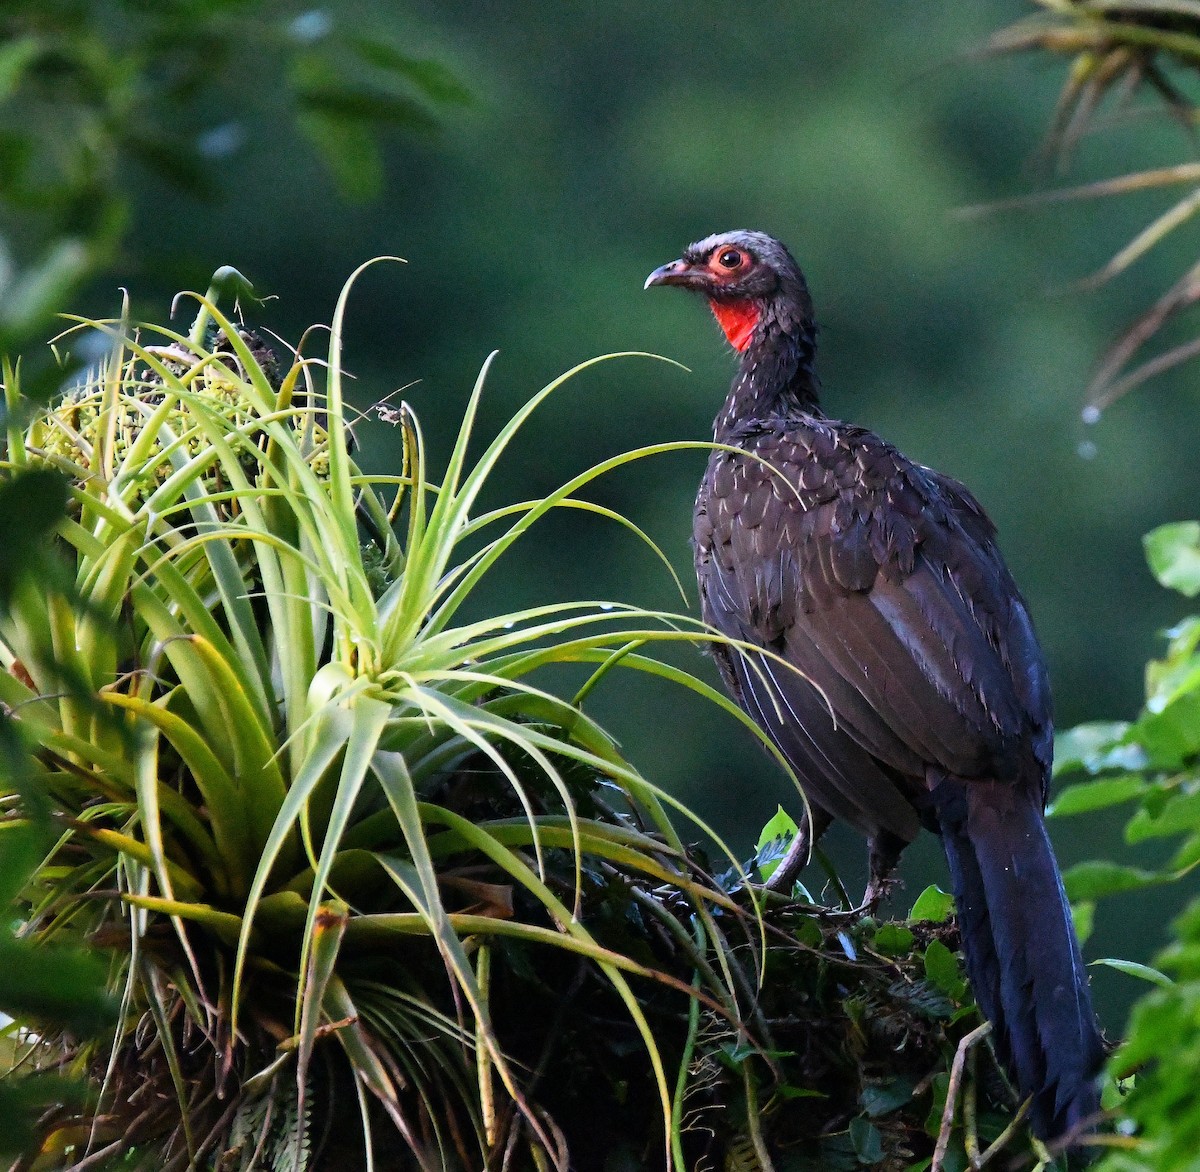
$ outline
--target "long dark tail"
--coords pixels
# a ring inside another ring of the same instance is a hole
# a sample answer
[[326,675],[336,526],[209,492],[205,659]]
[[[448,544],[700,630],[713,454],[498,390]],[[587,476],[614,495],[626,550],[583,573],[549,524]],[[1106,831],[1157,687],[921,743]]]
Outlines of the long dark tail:
[[968,975],[980,1009],[992,1023],[995,1050],[1023,1098],[1032,1096],[1030,1120],[1034,1134],[1047,1141],[1074,1130],[1099,1109],[1095,1080],[1105,1052],[1092,1007],[1087,979],[1056,861],[1046,831],[1039,802],[1015,785],[996,782],[945,782],[936,787],[934,799],[954,887]]

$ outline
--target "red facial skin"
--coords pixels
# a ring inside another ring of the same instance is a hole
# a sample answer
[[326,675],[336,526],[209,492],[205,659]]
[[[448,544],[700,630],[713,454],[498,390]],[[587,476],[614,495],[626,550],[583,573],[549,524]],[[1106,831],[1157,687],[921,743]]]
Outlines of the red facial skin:
[[760,314],[757,306],[751,301],[719,301],[710,298],[709,304],[716,319],[722,328],[728,340],[736,351],[741,352],[745,350],[758,323]]

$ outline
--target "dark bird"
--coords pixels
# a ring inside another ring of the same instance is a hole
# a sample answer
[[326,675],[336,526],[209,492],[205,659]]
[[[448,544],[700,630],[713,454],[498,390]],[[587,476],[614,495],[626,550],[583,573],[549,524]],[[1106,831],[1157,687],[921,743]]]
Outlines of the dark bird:
[[674,285],[703,294],[741,361],[715,425],[715,448],[698,492],[694,520],[695,563],[704,619],[724,635],[764,654],[716,644],[716,658],[728,690],[787,758],[808,797],[812,820],[789,854],[787,885],[806,849],[836,817],[851,823],[870,840],[869,902],[879,898],[900,852],[923,825],[941,835],[949,862],[968,974],[978,1003],[992,1024],[995,1050],[1029,1108],[1034,1134],[1050,1140],[1076,1131],[1099,1110],[1095,1080],[1104,1053],[1068,905],[1043,819],[1052,755],[1051,700],[1045,663],[1024,601],[998,550],[993,523],[963,484],[908,459],[868,429],[827,417],[820,409],[812,302],[800,268],[783,244],[759,232],[737,231],[707,237],[652,273],[645,285]]

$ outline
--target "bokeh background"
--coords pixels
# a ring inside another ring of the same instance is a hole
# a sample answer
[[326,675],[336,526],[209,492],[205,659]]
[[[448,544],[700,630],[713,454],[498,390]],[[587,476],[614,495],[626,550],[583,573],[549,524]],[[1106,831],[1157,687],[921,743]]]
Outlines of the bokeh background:
[[[328,321],[340,285],[361,260],[396,253],[409,263],[370,270],[352,298],[346,357],[363,408],[404,387],[439,460],[484,357],[500,349],[485,399],[484,435],[552,376],[598,353],[639,350],[672,357],[690,370],[628,357],[585,372],[544,407],[504,465],[501,493],[512,500],[544,493],[596,460],[634,446],[669,439],[707,439],[733,362],[704,306],[677,293],[641,290],[646,274],[696,237],[739,226],[783,237],[806,269],[817,304],[826,410],[877,429],[912,457],[967,481],[999,526],[1006,555],[1030,602],[1050,660],[1059,724],[1134,715],[1142,698],[1141,666],[1186,604],[1151,581],[1140,548],[1145,529],[1197,515],[1196,376],[1188,367],[1123,399],[1093,425],[1082,422],[1083,387],[1106,342],[1179,274],[1184,233],[1100,293],[1074,288],[1171,199],[1161,193],[968,217],[955,210],[1069,181],[1037,152],[1062,80],[1061,62],[978,53],[992,31],[1031,10],[1023,0],[799,0],[743,5],[612,0],[608,5],[331,1],[314,10],[277,4],[273,18],[312,38],[362,28],[448,66],[471,97],[431,108],[434,129],[386,136],[379,198],[349,201],[269,89],[270,48],[246,42],[186,114],[216,184],[206,199],[139,175],[124,252],[84,298],[85,311],[113,310],[125,284],[139,313],[161,318],[177,288],[203,288],[217,264],[237,265],[266,302],[242,304],[248,319],[294,340],[311,322]],[[653,780],[695,808],[742,851],[781,801],[798,813],[798,798],[742,730],[669,687],[625,682],[588,700]],[[577,596],[680,606],[668,575],[618,528],[573,514],[547,523],[493,583],[485,605],[504,606]],[[592,494],[643,525],[676,563],[694,607],[688,542],[692,496],[706,457],[691,451],[619,472]],[[1132,117],[1082,142],[1068,172],[1071,183],[1159,164],[1193,149],[1169,120]],[[1166,938],[1146,895],[1104,905],[1090,952],[1146,959]],[[1072,820],[1053,827],[1064,861],[1112,852],[1119,820]],[[377,469],[397,463],[396,434],[381,422],[359,426],[364,462]],[[932,841],[905,860],[909,898],[945,871]],[[853,892],[861,882],[861,844],[837,832],[829,840]],[[1132,992],[1102,974],[1102,1004],[1114,1028]],[[690,652],[680,660],[716,676]]]

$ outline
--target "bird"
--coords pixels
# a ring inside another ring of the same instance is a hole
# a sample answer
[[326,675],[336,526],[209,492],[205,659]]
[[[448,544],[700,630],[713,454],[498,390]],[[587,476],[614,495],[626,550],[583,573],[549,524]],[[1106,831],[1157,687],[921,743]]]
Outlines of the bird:
[[1027,606],[997,546],[996,529],[975,497],[957,480],[914,462],[869,429],[830,417],[821,410],[813,303],[801,269],[783,243],[759,231],[738,230],[705,237],[650,274],[644,287],[674,286],[703,295],[739,360],[735,377],[714,425],[714,443],[695,503],[693,544],[703,621],[725,638],[710,644],[726,689],[784,756],[804,791],[808,813],[780,872],[789,884],[807,850],[834,818],[850,823],[868,839],[870,877],[865,903],[872,906],[887,890],[900,852],[925,827],[940,835],[947,856],[967,974],[982,1014],[991,1022],[994,1051],[1028,1108],[1031,1129],[1043,1141],[1078,1138],[1099,1115],[1097,1076],[1105,1054],[1068,902],[1043,819],[1052,759],[1053,722],[1047,669]]

